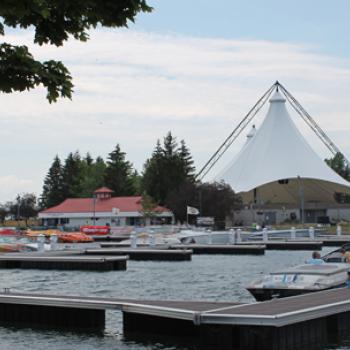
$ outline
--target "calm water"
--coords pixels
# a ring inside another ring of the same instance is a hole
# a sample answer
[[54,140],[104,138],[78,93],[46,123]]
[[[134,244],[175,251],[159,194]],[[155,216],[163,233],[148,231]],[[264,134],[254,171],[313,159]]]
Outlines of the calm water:
[[[128,271],[102,272],[53,271],[27,270],[1,270],[0,288],[10,288],[14,291],[62,293],[78,295],[95,296],[103,296],[151,299],[238,301],[253,302],[253,298],[243,287],[249,282],[260,275],[280,267],[294,265],[302,262],[312,253],[303,251],[267,251],[265,256],[194,255],[192,262],[128,262]],[[82,335],[72,333],[41,330],[0,328],[0,350],[21,350],[36,349],[65,350],[69,349],[88,350],[133,350],[188,349],[192,346],[174,345],[173,340],[144,343],[127,341],[123,338],[121,313],[112,311],[107,313],[107,323],[105,335]],[[350,337],[348,343],[345,339],[341,346],[337,345],[329,347],[333,349],[350,349]],[[327,248],[323,252],[327,252],[334,249]]]

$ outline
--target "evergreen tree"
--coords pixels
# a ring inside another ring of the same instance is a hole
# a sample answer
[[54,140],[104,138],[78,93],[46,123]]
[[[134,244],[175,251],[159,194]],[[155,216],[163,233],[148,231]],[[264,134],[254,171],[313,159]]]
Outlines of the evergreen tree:
[[121,151],[119,144],[117,144],[114,151],[110,152],[108,157],[104,180],[105,180],[105,185],[112,190],[116,196],[127,196],[135,194],[135,189],[133,184],[132,173],[133,173],[132,164],[125,159],[125,153]]
[[64,198],[77,198],[81,196],[82,190],[81,186],[84,175],[84,164],[82,160],[78,151],[73,154],[71,151],[66,159],[63,169],[63,192]]
[[43,187],[43,191],[40,200],[40,205],[42,208],[46,208],[54,206],[60,203],[65,199],[63,191],[63,171],[60,159],[57,154],[45,178]]
[[194,181],[195,177],[195,171],[194,162],[189,150],[187,146],[186,145],[184,140],[181,140],[179,150],[178,149],[180,160],[181,160],[185,176],[189,179]]
[[164,204],[169,193],[178,190],[182,184],[188,181],[194,181],[193,171],[194,170],[192,158],[188,149],[183,140],[179,149],[175,138],[169,131],[163,142],[163,146],[162,148],[158,139],[157,144],[151,158],[145,162],[143,175],[142,188],[150,195],[162,204]]
[[99,188],[105,186],[105,182],[104,177],[105,175],[106,165],[104,161],[101,157],[97,157],[95,162],[89,162],[86,157],[84,160],[84,174],[80,185],[81,193],[81,197],[88,198],[92,197],[94,191]]

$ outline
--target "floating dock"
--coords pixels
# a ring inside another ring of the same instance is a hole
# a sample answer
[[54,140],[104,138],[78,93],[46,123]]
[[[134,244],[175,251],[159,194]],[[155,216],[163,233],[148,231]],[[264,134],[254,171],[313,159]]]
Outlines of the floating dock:
[[324,246],[342,246],[342,245],[350,243],[350,235],[339,235],[341,236],[335,235],[321,235],[316,238],[320,239],[322,241]]
[[88,255],[121,256],[125,255],[129,256],[129,260],[142,260],[165,261],[189,261],[192,259],[192,255],[193,251],[188,249],[177,250],[161,249],[153,249],[149,247],[147,248],[138,248],[134,249],[130,248],[119,248],[89,249],[85,249],[85,254]]
[[0,256],[0,269],[46,269],[69,270],[88,270],[101,271],[122,270],[126,270],[128,257],[126,256],[109,257],[101,256],[96,256],[66,255],[61,256],[57,255],[51,255],[45,254],[41,255],[28,253],[24,254],[9,253]]
[[304,349],[324,345],[334,335],[344,334],[350,330],[350,288],[342,288],[251,304],[240,304],[232,302],[160,301],[153,301],[106,298],[12,293],[8,290],[0,295],[0,325],[7,325],[68,327],[71,331],[85,329],[99,331],[103,330],[105,323],[105,309],[119,310],[123,312],[124,335],[129,338],[133,336],[162,335],[191,337],[201,343],[201,348],[229,350],[283,350]]
[[266,246],[261,244],[259,245],[251,244],[247,245],[241,244],[242,245],[216,244],[177,244],[169,246],[172,249],[189,249],[193,251],[193,254],[232,254],[232,255],[236,254],[259,255],[264,255]]
[[89,235],[95,240],[93,241],[100,242],[120,242],[124,240],[130,239],[130,235]]

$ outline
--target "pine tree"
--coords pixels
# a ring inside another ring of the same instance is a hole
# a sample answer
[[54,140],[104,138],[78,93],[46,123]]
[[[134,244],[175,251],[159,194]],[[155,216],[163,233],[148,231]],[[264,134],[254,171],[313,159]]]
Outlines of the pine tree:
[[72,151],[67,157],[64,164],[63,169],[63,190],[64,198],[77,198],[81,197],[82,193],[81,183],[84,176],[84,166],[78,151],[76,151],[73,155]]
[[183,170],[186,178],[187,178],[194,181],[195,177],[195,171],[194,162],[189,150],[184,140],[181,140],[179,149],[178,151],[180,159],[183,165]]
[[162,148],[158,139],[157,144],[151,158],[147,160],[144,166],[142,185],[142,189],[162,204],[164,204],[168,195],[172,192],[178,190],[183,183],[189,181],[194,181],[194,177],[193,173],[194,169],[193,165],[193,161],[189,151],[184,141],[181,141],[181,145],[178,149],[176,138],[172,136],[171,132],[168,132],[163,142],[163,146]]
[[43,191],[40,200],[40,206],[43,208],[48,208],[56,205],[60,203],[64,200],[63,185],[63,171],[60,159],[57,154],[45,178],[43,187]]
[[135,190],[133,185],[132,174],[133,173],[132,164],[125,159],[125,153],[121,151],[119,144],[117,144],[114,151],[110,152],[108,157],[104,180],[105,180],[105,185],[112,190],[116,196],[126,196],[135,194]]
[[81,197],[88,198],[92,197],[94,191],[99,188],[105,186],[105,182],[104,177],[105,175],[106,165],[104,161],[101,157],[97,157],[95,162],[92,160],[91,164],[85,157],[84,162],[84,175],[81,181],[81,186],[80,184],[81,192]]

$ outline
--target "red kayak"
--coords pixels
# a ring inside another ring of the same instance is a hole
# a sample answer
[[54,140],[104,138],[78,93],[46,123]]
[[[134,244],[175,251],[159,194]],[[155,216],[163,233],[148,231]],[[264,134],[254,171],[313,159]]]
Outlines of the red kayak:
[[95,226],[85,225],[80,227],[80,231],[86,234],[91,235],[105,235],[109,234],[110,230],[110,227],[108,226]]

